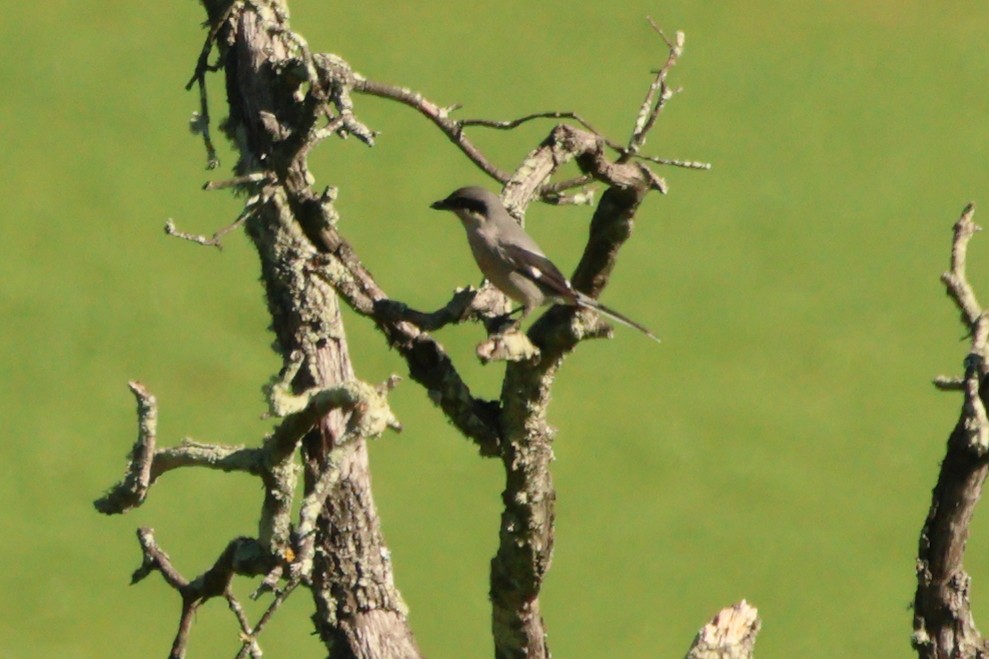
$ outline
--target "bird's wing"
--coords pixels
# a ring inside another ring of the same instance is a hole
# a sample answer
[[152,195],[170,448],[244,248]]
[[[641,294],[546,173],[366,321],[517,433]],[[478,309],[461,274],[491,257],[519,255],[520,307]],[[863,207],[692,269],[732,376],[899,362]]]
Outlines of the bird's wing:
[[575,298],[575,294],[568,280],[550,260],[545,256],[515,244],[506,244],[501,247],[505,257],[512,265],[516,272],[527,278],[541,288],[550,293],[552,297],[558,297],[572,303]]

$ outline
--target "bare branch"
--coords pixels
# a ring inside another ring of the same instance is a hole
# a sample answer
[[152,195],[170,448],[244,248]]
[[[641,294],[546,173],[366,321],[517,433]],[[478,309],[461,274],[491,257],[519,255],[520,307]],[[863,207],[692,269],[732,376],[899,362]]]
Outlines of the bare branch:
[[236,657],[240,658],[249,656],[253,659],[259,659],[264,655],[257,641],[255,632],[252,628],[246,614],[238,600],[237,600],[229,589],[224,594],[227,600],[229,608],[235,616],[241,629],[242,646]]
[[425,331],[435,331],[448,325],[459,323],[470,318],[476,312],[473,307],[479,291],[473,287],[457,288],[452,298],[446,305],[432,312],[422,312],[410,308],[405,304],[394,300],[384,299],[375,301],[373,310],[376,317],[391,322],[406,321]]
[[124,478],[93,504],[103,514],[121,514],[141,505],[147,497],[148,490],[161,474],[179,467],[200,466],[226,471],[241,471],[258,474],[260,459],[259,450],[199,443],[188,439],[175,447],[156,449],[157,405],[155,397],[139,382],[133,381],[128,384],[138,401],[138,437],[130,454],[131,459]]
[[150,484],[154,483],[158,477],[167,472],[181,467],[204,467],[226,472],[245,472],[257,475],[261,458],[259,449],[249,449],[242,446],[228,446],[199,442],[186,437],[178,446],[159,449],[155,452],[150,474]]
[[967,278],[966,269],[967,246],[973,235],[982,229],[973,220],[975,206],[970,203],[965,208],[955,225],[951,252],[950,269],[941,276],[941,281],[945,284],[949,296],[956,304],[962,314],[962,320],[971,334],[972,346],[965,363],[966,371],[962,386],[965,393],[966,432],[973,449],[983,454],[989,451],[989,416],[980,394],[982,379],[989,371],[989,318],[977,300],[975,293]]
[[324,389],[315,388],[294,396],[285,390],[288,385],[276,383],[270,387],[271,406],[284,419],[265,440],[261,448],[207,444],[186,439],[176,447],[155,449],[155,433],[157,409],[154,397],[139,383],[130,383],[139,403],[139,436],[132,452],[132,460],[124,479],[93,504],[103,514],[120,514],[142,504],[151,485],[164,473],[182,467],[205,467],[228,472],[239,471],[259,476],[264,484],[265,494],[259,525],[259,542],[275,555],[288,543],[291,513],[298,467],[291,459],[304,434],[332,410],[342,408],[352,409],[347,435],[339,441],[348,442],[361,438],[377,436],[387,428],[400,428],[384,395],[395,384],[392,380],[378,388],[355,381]]
[[[201,466],[228,471],[243,471],[261,476],[265,486],[265,499],[259,524],[259,539],[239,538],[231,542],[212,568],[190,583],[175,569],[166,553],[158,546],[150,529],[141,529],[138,534],[143,554],[142,566],[131,577],[134,584],[158,570],[168,584],[182,595],[182,609],[171,657],[183,658],[195,610],[206,600],[224,593],[244,632],[241,655],[260,656],[256,639],[262,628],[304,575],[296,568],[288,587],[278,595],[257,626],[251,630],[237,600],[227,591],[232,575],[281,575],[281,561],[301,558],[311,571],[313,551],[312,525],[327,495],[339,475],[340,463],[360,440],[398,425],[384,397],[396,384],[395,378],[378,387],[352,382],[292,395],[283,382],[271,386],[272,409],[285,417],[259,450],[219,446],[186,440],[177,447],[155,450],[157,407],[154,397],[138,382],[129,384],[138,401],[139,434],[126,477],[95,505],[104,514],[124,512],[143,502],[152,483],[163,473],[179,467]],[[330,454],[325,482],[303,501],[300,528],[309,534],[303,537],[303,552],[281,553],[278,548],[287,545],[297,466],[290,459],[302,436],[331,410],[343,407],[352,409],[346,434],[339,440],[341,445]],[[298,365],[291,365],[287,371],[291,379]]]
[[989,320],[979,304],[964,272],[968,242],[978,228],[972,221],[974,209],[971,204],[965,208],[955,227],[951,253],[951,269],[940,278],[947,286],[949,296],[962,312],[962,320],[971,333],[971,348],[965,360],[965,378],[937,378],[934,384],[942,390],[964,390],[964,401],[959,419],[947,442],[947,448],[933,493],[931,506],[920,535],[917,566],[917,588],[914,601],[914,630],[911,642],[922,659],[984,656],[989,650],[989,645],[976,628],[969,597],[971,578],[964,569],[963,561],[972,515],[980,499],[989,467],[989,420],[986,413],[986,400],[982,385],[989,373],[986,356]]
[[444,307],[432,312],[421,312],[410,308],[403,303],[392,300],[380,300],[375,302],[374,315],[378,320],[390,322],[406,321],[425,331],[435,331],[448,325],[469,321],[482,323],[489,334],[497,333],[503,329],[510,315],[511,307],[507,298],[488,282],[479,289],[470,286],[456,289],[451,299]]
[[407,361],[412,379],[426,387],[429,396],[463,434],[474,441],[483,456],[493,456],[499,453],[498,404],[474,398],[444,348],[428,334],[412,323],[402,319],[394,314],[396,308],[354,252],[348,243],[331,227],[321,232],[320,243],[332,258],[312,261],[313,274],[330,283],[351,308],[359,314],[373,319],[392,347],[397,349]]
[[151,472],[155,450],[157,426],[157,403],[155,397],[139,381],[130,381],[129,387],[138,402],[138,437],[130,453],[130,463],[123,480],[113,487],[102,497],[94,502],[95,509],[104,514],[122,513],[142,504],[152,481]]
[[687,654],[685,659],[752,659],[755,641],[761,625],[757,610],[743,600],[737,604],[723,609],[708,623],[700,630]]
[[978,302],[972,287],[968,284],[966,276],[966,257],[968,243],[973,235],[982,229],[972,221],[975,209],[974,204],[969,203],[964,209],[959,219],[954,226],[954,237],[951,254],[951,268],[941,276],[942,282],[946,285],[948,294],[956,303],[963,315],[963,322],[971,329],[983,313],[982,307]]
[[[557,204],[559,200],[566,197],[560,193],[574,188],[586,186],[594,181],[594,177],[583,173],[582,175],[554,183],[546,183],[543,188],[543,198],[547,200],[550,204]],[[574,196],[579,199],[586,199],[588,204],[592,203],[590,197],[586,197],[582,194]],[[593,192],[589,195],[593,196]]]
[[[556,368],[581,339],[609,332],[594,314],[554,308],[533,325],[528,335],[497,334],[478,353],[488,358],[509,358],[500,402],[475,399],[442,346],[425,331],[470,317],[483,321],[489,331],[496,327],[498,299],[484,300],[485,290],[458,294],[445,308],[427,315],[390,300],[338,230],[332,192],[315,194],[306,156],[328,135],[352,136],[371,146],[376,134],[355,116],[351,92],[380,96],[412,107],[429,119],[486,174],[505,184],[506,204],[518,217],[537,195],[561,203],[591,200],[585,190],[567,197],[563,192],[596,180],[608,186],[593,216],[590,238],[573,281],[579,289],[595,296],[604,288],[639,203],[649,190],[665,191],[666,184],[647,164],[697,165],[636,155],[672,92],[664,80],[684,45],[680,33],[642,108],[628,149],[609,141],[575,113],[538,113],[507,122],[449,119],[450,112],[413,91],[366,80],[338,56],[311,53],[306,40],[289,29],[284,3],[252,0],[204,0],[211,26],[190,84],[199,84],[201,112],[192,125],[203,134],[211,167],[218,162],[209,135],[205,73],[223,67],[230,116],[222,128],[238,150],[237,178],[207,188],[238,187],[254,193],[237,222],[210,238],[182,233],[169,221],[166,231],[201,244],[219,246],[219,237],[242,222],[258,251],[276,346],[286,365],[269,390],[269,407],[282,421],[258,448],[226,447],[187,441],[172,449],[154,449],[154,428],[142,430],[119,494],[116,512],[141,504],[158,474],[183,465],[242,471],[261,477],[265,494],[257,538],[234,538],[211,568],[190,583],[177,572],[148,529],[141,532],[143,560],[135,581],[156,570],[182,595],[182,610],[172,656],[183,656],[194,611],[209,598],[224,595],[244,635],[239,655],[260,654],[256,635],[298,584],[309,586],[317,609],[313,619],[324,644],[360,656],[419,656],[401,598],[393,583],[391,565],[371,496],[365,439],[399,425],[385,400],[393,381],[377,388],[355,380],[336,296],[374,322],[390,344],[404,356],[412,374],[455,425],[487,455],[501,457],[507,480],[499,550],[491,565],[493,624],[498,656],[549,656],[538,594],[552,558],[555,492],[550,471],[553,431],[545,417]],[[566,119],[581,126],[559,125],[511,175],[497,167],[463,134],[467,125],[507,130],[538,118]],[[266,575],[257,594],[288,581],[254,629],[228,585],[235,574]],[[289,526],[300,450],[305,492],[295,534]],[[583,175],[553,184],[549,179],[567,162],[574,161]],[[208,64],[214,46],[219,53],[216,66]]]
[[476,126],[504,130],[514,129],[523,124],[536,119],[569,119],[575,121],[587,130],[601,137],[609,147],[618,151],[624,150],[624,146],[608,139],[601,132],[596,129],[586,120],[577,113],[570,111],[547,111],[534,113],[510,120],[466,119],[456,121],[455,124],[461,128],[472,126]]
[[239,2],[231,2],[226,9],[222,18],[214,24],[205,40],[198,59],[193,76],[186,85],[186,89],[190,90],[194,84],[198,87],[200,106],[199,112],[195,114],[190,122],[190,130],[195,134],[201,134],[207,154],[207,169],[211,170],[217,168],[220,162],[210,134],[210,119],[206,84],[205,77],[208,72],[218,70],[220,65],[213,66],[209,65],[209,57],[213,49],[219,31],[226,26],[227,22],[234,12],[238,10]]
[[271,603],[259,619],[253,630],[245,631],[243,635],[242,646],[235,658],[242,659],[250,654],[252,658],[262,656],[256,640],[266,625],[299,584],[299,580],[292,580],[274,597]]
[[506,183],[503,197],[506,207],[516,218],[521,218],[523,209],[538,195],[544,184],[557,170],[573,159],[583,172],[590,177],[611,186],[626,188],[642,187],[665,191],[665,186],[641,163],[614,161],[607,156],[605,143],[598,135],[560,123],[538,147],[530,152],[516,171]]
[[171,218],[166,221],[164,228],[166,235],[172,236],[204,246],[211,246],[221,248],[219,241],[214,238],[209,237],[199,234],[192,234],[178,230]]
[[492,163],[471,140],[464,135],[460,123],[447,117],[447,108],[443,108],[428,100],[421,94],[408,89],[389,85],[369,80],[355,73],[353,84],[354,91],[396,101],[417,110],[436,125],[473,163],[494,180],[501,182],[508,180],[509,174]]
[[218,181],[209,181],[202,186],[203,191],[212,191],[226,189],[234,187],[245,187],[253,184],[274,182],[270,172],[255,172],[247,175],[233,177],[230,179]]
[[221,238],[228,233],[241,227],[253,211],[252,205],[247,205],[242,211],[236,220],[230,224],[216,231],[210,238],[203,235],[189,233],[178,230],[171,218],[167,220],[164,228],[165,234],[205,246],[212,246],[222,250],[222,245]]
[[[336,108],[339,115],[334,119],[327,110],[326,114],[329,124],[321,133],[329,133],[334,132],[343,136],[352,135],[368,146],[374,146],[376,133],[357,119],[354,113],[354,107],[350,94],[355,76],[346,61],[339,57],[329,54],[315,54],[312,60],[313,67],[317,72],[317,79],[321,86],[328,90],[327,96]],[[322,138],[322,134],[313,134],[314,142]]]
[[184,578],[172,564],[167,554],[158,546],[152,529],[142,528],[137,533],[142,549],[142,565],[133,573],[132,584],[141,581],[154,571],[160,572],[168,585],[180,593],[182,604],[179,623],[169,659],[181,659],[185,656],[188,639],[195,612],[201,604],[214,597],[226,595],[232,577],[236,574],[254,576],[264,572],[268,561],[255,540],[248,538],[237,538],[230,543],[211,568],[191,581]]
[[[529,329],[528,338],[540,352],[540,358],[508,362],[503,388],[501,425],[504,435],[501,456],[506,473],[505,508],[502,515],[499,547],[491,565],[491,595],[496,655],[503,656],[549,657],[549,653],[539,597],[543,580],[550,566],[555,536],[553,521],[555,494],[550,468],[553,457],[551,444],[554,433],[546,418],[551,386],[561,362],[582,338],[608,332],[596,315],[559,306],[551,308]],[[610,185],[601,198],[591,222],[589,241],[571,282],[579,290],[596,297],[606,285],[620,248],[630,235],[632,219],[644,196],[652,189],[661,189],[651,174],[638,163],[610,161],[604,153],[605,145],[597,135],[561,124],[522,162],[506,185],[503,195],[506,207],[519,219],[544,180],[567,161],[574,159],[583,171]]]
[[644,160],[658,164],[687,169],[704,170],[710,170],[712,167],[711,163],[696,161],[687,161],[683,160],[662,158],[654,156],[646,156],[639,154],[634,154],[634,158]]
[[188,586],[188,582],[172,565],[169,556],[158,546],[154,536],[154,530],[147,528],[142,528],[137,531],[138,539],[142,549],[142,565],[132,574],[131,585],[135,584],[147,577],[152,572],[156,570],[160,572],[168,585],[176,589],[181,589]]
[[647,135],[654,125],[666,103],[678,90],[671,89],[666,82],[667,76],[682,54],[686,35],[680,31],[676,32],[675,39],[671,42],[659,28],[653,20],[649,17],[650,24],[667,45],[668,53],[666,61],[656,73],[656,77],[650,86],[636,119],[634,128],[629,140],[627,149],[629,154],[637,154],[645,143]]

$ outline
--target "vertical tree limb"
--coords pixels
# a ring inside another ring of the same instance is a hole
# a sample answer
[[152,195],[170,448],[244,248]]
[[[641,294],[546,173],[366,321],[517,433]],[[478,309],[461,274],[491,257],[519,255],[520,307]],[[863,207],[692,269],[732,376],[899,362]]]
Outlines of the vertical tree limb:
[[[245,225],[258,250],[277,349],[287,364],[294,352],[302,355],[303,363],[294,383],[297,390],[334,385],[354,378],[335,291],[324,280],[308,275],[308,264],[318,252],[303,230],[312,223],[298,211],[321,200],[309,189],[312,180],[302,148],[316,117],[310,105],[296,101],[295,90],[280,73],[292,64],[298,42],[290,38],[282,3],[245,3],[218,32],[231,112],[224,129],[240,150],[240,173],[246,173],[264,164],[275,172],[277,182],[265,184],[260,204]],[[416,657],[419,653],[394,581],[370,487],[366,448],[360,439],[354,449],[341,458],[340,475],[328,495],[317,524],[312,593],[316,606],[314,621],[321,638],[334,657]],[[331,412],[304,439],[304,491],[308,495],[320,482],[331,452],[345,432],[349,415],[339,410]],[[224,18],[222,3],[204,2],[213,18]],[[331,214],[327,200],[320,207]]]
[[[550,468],[554,432],[546,418],[552,383],[563,360],[583,336],[571,322],[579,312],[574,308],[556,307],[545,314],[530,330],[529,337],[542,354],[538,360],[512,361],[507,366],[502,392],[503,463],[506,474],[499,547],[491,565],[492,626],[497,657],[550,657],[539,597],[543,580],[550,566],[554,542],[555,493]],[[627,187],[613,185],[603,195],[592,220],[587,245],[573,278],[574,287],[596,297],[606,284],[619,249],[631,233],[631,224],[636,209],[650,188],[649,180],[641,175],[637,182]],[[566,140],[568,152],[580,161],[588,146],[587,140]],[[543,144],[557,166],[567,160],[556,153],[556,145],[552,138]],[[519,172],[542,171],[531,160],[541,158],[538,152],[521,167]],[[536,190],[539,182],[529,180],[527,185],[514,187]],[[573,144],[584,144],[573,154]],[[590,322],[600,322],[590,314]]]
[[969,598],[971,578],[964,569],[963,560],[972,516],[981,495],[989,467],[984,439],[987,431],[985,408],[987,397],[987,315],[979,305],[965,272],[965,260],[968,241],[978,228],[972,220],[974,207],[969,204],[956,224],[952,248],[951,269],[942,276],[949,295],[962,313],[962,320],[971,334],[971,347],[965,362],[965,374],[962,386],[965,397],[960,417],[947,442],[947,449],[932,496],[932,503],[921,533],[916,570],[918,583],[914,601],[914,620],[913,645],[922,659],[949,659],[982,657],[989,653],[989,646],[976,628]]

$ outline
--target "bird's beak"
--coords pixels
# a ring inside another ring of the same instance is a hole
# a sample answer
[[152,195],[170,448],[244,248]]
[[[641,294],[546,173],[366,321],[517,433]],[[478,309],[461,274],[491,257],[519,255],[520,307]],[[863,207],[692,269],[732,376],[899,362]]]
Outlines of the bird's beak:
[[448,210],[447,199],[436,201],[431,204],[430,207],[435,210]]

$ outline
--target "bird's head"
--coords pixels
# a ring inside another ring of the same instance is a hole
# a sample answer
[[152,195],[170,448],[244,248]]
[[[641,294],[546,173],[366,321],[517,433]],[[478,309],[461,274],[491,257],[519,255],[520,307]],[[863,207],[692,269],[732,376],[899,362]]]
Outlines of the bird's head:
[[431,208],[437,210],[447,210],[454,213],[467,225],[482,226],[491,218],[494,210],[501,207],[501,201],[495,194],[484,188],[476,186],[471,186],[458,189],[445,198],[431,204]]

